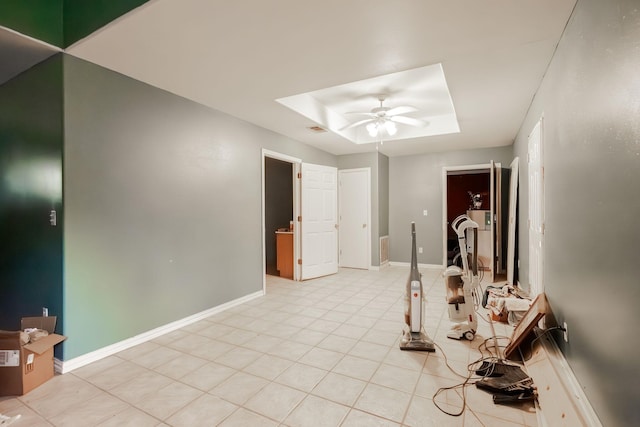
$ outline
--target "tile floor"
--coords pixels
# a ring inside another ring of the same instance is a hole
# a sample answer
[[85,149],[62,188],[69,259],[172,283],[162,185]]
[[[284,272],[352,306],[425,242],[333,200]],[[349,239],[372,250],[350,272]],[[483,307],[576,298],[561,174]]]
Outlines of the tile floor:
[[[436,408],[433,399],[436,389],[463,383],[467,365],[481,356],[478,347],[490,335],[488,323],[480,320],[478,334],[473,342],[447,339],[445,335],[450,326],[441,271],[424,269],[422,280],[428,298],[425,327],[438,346],[436,353],[406,352],[398,349],[403,319],[403,292],[409,268],[393,266],[376,271],[342,269],[336,275],[298,283],[272,276],[267,278],[267,295],[53,379],[23,397],[0,398],[0,413],[7,415],[22,414],[15,427],[28,426],[310,426],[537,426],[535,410],[530,404],[515,407],[494,405],[489,394],[472,386],[466,387],[466,406],[462,416],[448,416]],[[435,401],[450,413],[462,409],[461,389],[439,394]],[[498,324],[497,335],[511,335],[506,325]],[[451,372],[445,363],[445,353],[449,363],[460,375]]]

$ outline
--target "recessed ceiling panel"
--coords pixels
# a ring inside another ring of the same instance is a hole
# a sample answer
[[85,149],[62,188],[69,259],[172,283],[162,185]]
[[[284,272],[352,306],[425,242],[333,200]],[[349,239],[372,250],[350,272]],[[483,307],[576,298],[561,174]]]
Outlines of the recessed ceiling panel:
[[[456,133],[460,131],[454,107],[441,63],[371,78],[305,93],[277,99],[282,104],[352,142],[358,144],[378,142]],[[393,136],[384,130],[383,125],[374,137],[367,131],[367,125],[377,125],[391,120],[398,131]],[[394,111],[402,114],[393,115]]]

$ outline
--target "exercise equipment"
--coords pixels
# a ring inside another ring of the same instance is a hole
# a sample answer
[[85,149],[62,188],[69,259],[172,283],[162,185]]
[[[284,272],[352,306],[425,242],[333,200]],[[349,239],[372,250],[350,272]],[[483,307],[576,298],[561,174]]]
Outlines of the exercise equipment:
[[409,330],[403,330],[403,334],[399,346],[401,350],[407,350],[435,352],[435,346],[433,340],[431,340],[424,330],[424,315],[425,311],[424,306],[425,301],[423,288],[421,280],[421,274],[418,269],[417,260],[415,223],[411,222],[412,248],[412,252],[410,272],[405,291],[405,300],[404,321]]

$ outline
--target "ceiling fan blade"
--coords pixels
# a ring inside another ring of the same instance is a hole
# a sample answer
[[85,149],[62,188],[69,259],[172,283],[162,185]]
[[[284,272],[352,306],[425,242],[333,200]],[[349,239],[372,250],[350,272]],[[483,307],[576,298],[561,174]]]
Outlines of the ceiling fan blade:
[[392,108],[385,112],[387,116],[391,116],[409,113],[413,112],[418,111],[415,107],[409,106],[400,106]]
[[348,125],[340,129],[340,131],[343,131],[351,128],[356,127],[365,123],[370,122],[376,120],[374,119],[368,118],[370,119],[366,119],[355,122]]
[[395,122],[413,126],[418,127],[425,127],[429,125],[430,124],[426,121],[421,120],[413,118],[402,116],[396,116],[389,117],[389,120]]
[[372,117],[377,117],[376,114],[369,112],[347,112],[343,114],[352,115],[364,115],[374,118]]

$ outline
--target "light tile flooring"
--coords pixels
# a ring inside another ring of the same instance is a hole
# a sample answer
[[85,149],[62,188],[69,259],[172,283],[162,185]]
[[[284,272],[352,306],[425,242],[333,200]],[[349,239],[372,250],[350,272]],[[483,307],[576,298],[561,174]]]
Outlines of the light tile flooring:
[[[480,319],[478,334],[473,342],[447,339],[445,335],[450,327],[441,270],[422,270],[422,280],[428,300],[425,327],[438,346],[436,353],[400,351],[398,346],[403,320],[403,292],[408,274],[408,267],[388,267],[378,271],[342,269],[335,275],[298,283],[272,276],[267,278],[267,295],[53,379],[23,397],[0,398],[0,414],[22,416],[15,426],[255,426],[492,426],[537,426],[535,410],[530,403],[515,407],[494,405],[489,394],[471,385],[466,388],[466,408],[460,417],[448,416],[436,408],[433,399],[436,389],[463,383],[469,363],[481,357],[478,347],[491,335],[488,323]],[[449,412],[458,412],[462,407],[461,388],[438,395],[436,402]],[[497,335],[511,335],[506,325],[498,324]],[[449,364],[459,375],[452,373],[445,363],[445,353]]]

